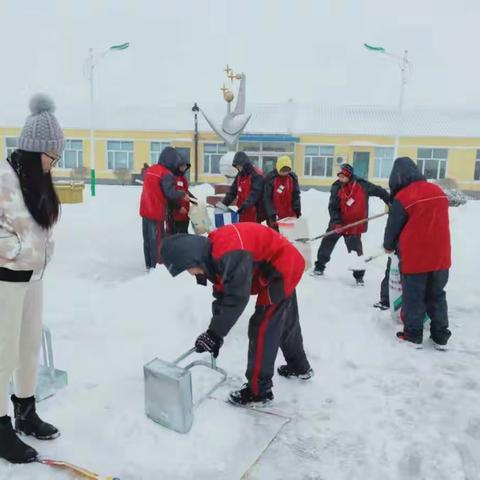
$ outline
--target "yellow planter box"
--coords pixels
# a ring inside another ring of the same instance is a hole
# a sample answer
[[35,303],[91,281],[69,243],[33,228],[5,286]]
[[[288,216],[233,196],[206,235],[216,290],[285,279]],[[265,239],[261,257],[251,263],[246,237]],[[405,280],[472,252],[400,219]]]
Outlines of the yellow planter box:
[[85,186],[83,182],[56,182],[54,185],[57,193],[62,204],[67,204],[83,203],[83,193]]

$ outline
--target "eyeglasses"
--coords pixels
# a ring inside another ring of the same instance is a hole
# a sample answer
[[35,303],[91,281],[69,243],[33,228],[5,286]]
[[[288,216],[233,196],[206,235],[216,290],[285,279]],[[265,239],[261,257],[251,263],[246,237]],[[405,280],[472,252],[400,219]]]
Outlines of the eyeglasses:
[[54,157],[48,154],[49,153],[44,153],[47,157],[51,159],[51,167],[53,167],[60,161],[61,157],[61,156]]

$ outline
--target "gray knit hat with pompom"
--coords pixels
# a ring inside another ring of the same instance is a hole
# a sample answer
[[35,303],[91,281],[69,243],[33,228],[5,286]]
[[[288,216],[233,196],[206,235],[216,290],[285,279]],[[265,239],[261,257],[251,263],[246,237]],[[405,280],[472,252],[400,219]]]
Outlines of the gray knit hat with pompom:
[[54,114],[55,109],[55,105],[52,99],[46,94],[39,93],[30,98],[29,107],[32,113],[27,119],[18,141],[18,149],[33,152],[54,152],[61,154],[64,149],[64,134]]

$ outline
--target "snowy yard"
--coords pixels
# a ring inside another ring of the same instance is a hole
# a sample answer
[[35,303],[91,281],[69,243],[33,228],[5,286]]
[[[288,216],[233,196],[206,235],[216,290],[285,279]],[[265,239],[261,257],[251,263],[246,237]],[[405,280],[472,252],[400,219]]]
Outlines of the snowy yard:
[[[478,248],[480,201],[451,210],[453,264],[448,291],[452,337],[448,353],[435,351],[426,341],[424,350],[416,351],[396,342],[396,328],[387,312],[377,312],[370,306],[377,301],[386,258],[376,259],[367,271],[365,288],[354,287],[345,246],[339,242],[323,279],[304,277],[298,290],[301,321],[306,349],[316,375],[311,382],[300,383],[274,377],[275,409],[291,419],[287,424],[284,419],[233,407],[222,402],[229,389],[243,382],[247,348],[247,321],[253,302],[227,338],[217,362],[231,374],[228,384],[198,409],[192,431],[187,436],[171,432],[147,419],[143,412],[143,365],[156,356],[169,361],[192,346],[195,337],[209,325],[211,290],[199,287],[187,273],[173,280],[162,266],[149,275],[144,272],[140,219],[137,214],[140,188],[105,186],[98,188],[98,196],[82,205],[65,205],[56,233],[56,254],[46,279],[45,322],[52,328],[57,367],[69,371],[69,387],[39,405],[40,414],[60,427],[63,436],[52,442],[28,441],[46,457],[64,459],[106,475],[115,475],[124,480],[230,479],[339,480],[480,480],[480,298],[478,284],[479,259]],[[0,480],[44,480],[73,478],[65,473],[39,464],[14,466],[1,461]],[[303,192],[303,214],[308,218],[311,236],[326,229],[328,194],[313,191]],[[373,223],[364,238],[366,254],[375,253],[381,245],[385,219]],[[371,214],[383,211],[383,203],[372,200]],[[204,196],[211,188],[203,185],[195,190]],[[274,442],[262,452],[279,430]]]

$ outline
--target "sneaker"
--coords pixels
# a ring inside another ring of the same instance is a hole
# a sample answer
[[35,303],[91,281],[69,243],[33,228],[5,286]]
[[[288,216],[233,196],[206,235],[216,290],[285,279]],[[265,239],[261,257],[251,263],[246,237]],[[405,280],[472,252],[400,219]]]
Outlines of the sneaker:
[[324,270],[316,269],[311,270],[310,275],[313,277],[319,277],[324,275]]
[[277,370],[278,374],[284,377],[289,378],[295,377],[300,379],[303,380],[307,380],[313,377],[314,373],[313,369],[309,368],[305,371],[301,373],[297,372],[287,365],[283,365],[277,368]]
[[274,397],[271,390],[255,395],[248,385],[249,384],[245,384],[241,389],[231,392],[229,396],[229,402],[235,405],[246,406],[264,406],[268,404],[272,401]]
[[411,346],[416,349],[422,349],[423,345],[421,340],[414,340],[410,338],[407,337],[404,332],[397,332],[396,335],[397,338],[400,342],[405,344]]
[[378,309],[383,311],[388,310],[389,310],[390,306],[386,304],[381,301],[379,301],[373,305],[374,308],[378,308]]
[[438,343],[431,337],[430,336],[431,343],[432,341],[433,346],[436,350],[443,351],[447,351],[448,349],[447,343],[441,344],[442,343]]

